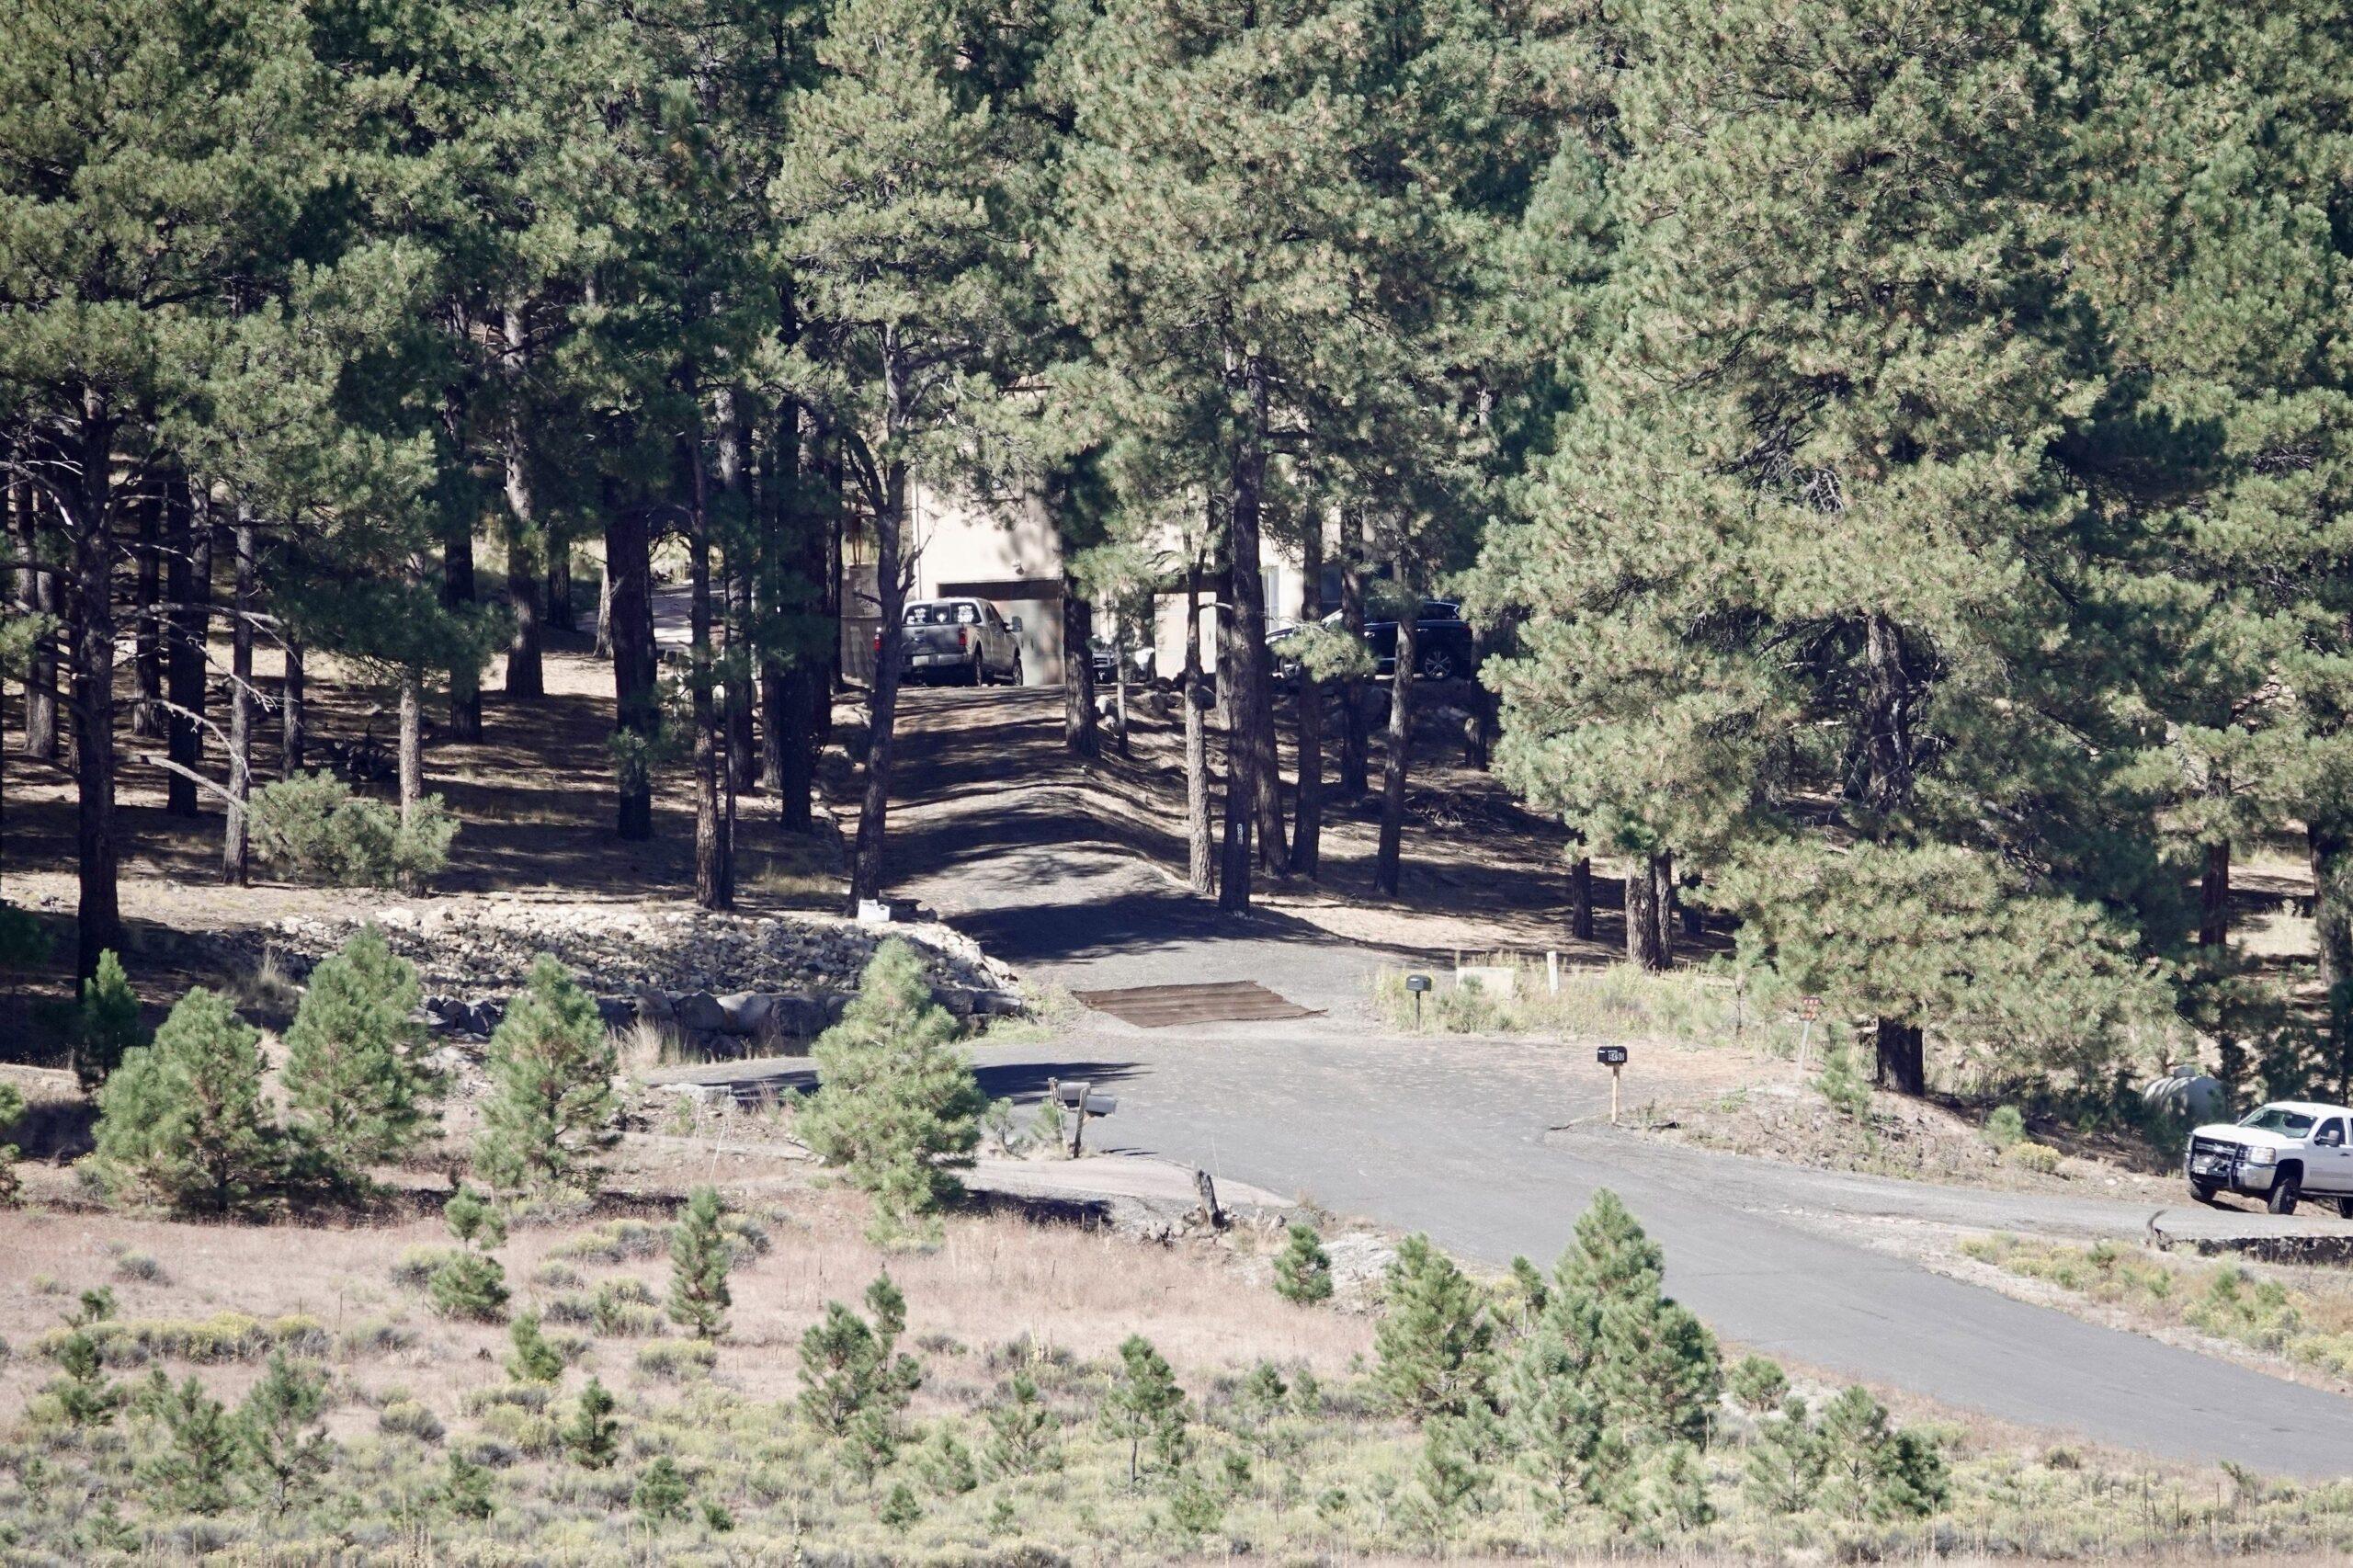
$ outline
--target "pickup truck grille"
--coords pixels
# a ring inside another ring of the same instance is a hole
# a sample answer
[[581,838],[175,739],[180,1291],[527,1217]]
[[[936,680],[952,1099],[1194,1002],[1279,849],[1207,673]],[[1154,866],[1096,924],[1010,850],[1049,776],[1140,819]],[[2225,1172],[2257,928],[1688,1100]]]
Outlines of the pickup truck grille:
[[2244,1147],[2234,1142],[2206,1138],[2192,1138],[2190,1153],[2193,1158],[2214,1157],[2236,1163],[2244,1154]]

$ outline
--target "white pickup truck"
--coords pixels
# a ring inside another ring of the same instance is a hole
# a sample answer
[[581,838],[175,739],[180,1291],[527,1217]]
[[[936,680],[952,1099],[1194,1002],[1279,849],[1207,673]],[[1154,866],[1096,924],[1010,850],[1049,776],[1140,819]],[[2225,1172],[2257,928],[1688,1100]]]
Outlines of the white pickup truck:
[[2302,1196],[2333,1199],[2342,1215],[2353,1217],[2353,1111],[2344,1107],[2313,1102],[2281,1101],[2268,1103],[2235,1124],[2217,1123],[2198,1126],[2190,1136],[2183,1167],[2193,1196],[2202,1203],[2225,1191],[2266,1197],[2271,1213],[2290,1214]]

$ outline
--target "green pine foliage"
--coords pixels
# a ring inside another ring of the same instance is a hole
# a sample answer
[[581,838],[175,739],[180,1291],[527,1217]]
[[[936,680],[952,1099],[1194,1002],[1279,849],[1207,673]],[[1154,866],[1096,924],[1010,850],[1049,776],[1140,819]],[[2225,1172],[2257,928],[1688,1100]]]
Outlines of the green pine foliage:
[[658,1526],[686,1518],[691,1492],[686,1478],[669,1454],[657,1455],[643,1471],[631,1492],[631,1505],[634,1511],[650,1525]]
[[1752,1355],[1745,1357],[1729,1371],[1726,1386],[1735,1403],[1747,1412],[1760,1416],[1779,1407],[1790,1392],[1788,1378],[1779,1364],[1760,1356]]
[[455,1448],[449,1450],[438,1500],[454,1518],[476,1522],[490,1518],[495,1510],[492,1473],[488,1466],[471,1460]]
[[1419,1421],[1434,1415],[1461,1415],[1488,1400],[1496,1328],[1474,1283],[1424,1235],[1414,1234],[1404,1240],[1386,1274],[1382,1316],[1376,1331],[1374,1383],[1393,1407]]
[[74,1037],[74,1067],[84,1091],[95,1094],[131,1049],[146,1044],[147,1037],[141,1025],[139,1003],[118,956],[110,949],[100,954],[96,973],[84,983]]
[[1273,1264],[1277,1293],[1288,1301],[1307,1304],[1327,1301],[1334,1290],[1330,1259],[1313,1226],[1295,1222],[1290,1227],[1286,1245]]
[[1035,1380],[1027,1371],[1017,1371],[983,1413],[989,1431],[983,1456],[991,1474],[1002,1478],[1018,1478],[1054,1468],[1053,1435],[1055,1423],[1052,1412],[1045,1405]]
[[272,1353],[262,1377],[248,1393],[235,1418],[242,1461],[259,1500],[277,1517],[281,1517],[315,1489],[333,1466],[335,1449],[320,1419],[327,1404],[327,1380],[321,1371],[297,1363],[281,1351]]
[[1858,1386],[1843,1390],[1822,1408],[1815,1435],[1824,1474],[1823,1506],[1856,1517],[1881,1520],[1929,1516],[1940,1508],[1948,1496],[1945,1464],[1935,1444],[1923,1435],[1892,1426],[1886,1409],[1865,1390]]
[[733,1248],[722,1225],[724,1211],[716,1189],[707,1185],[695,1188],[683,1215],[671,1230],[672,1278],[667,1304],[670,1318],[699,1340],[716,1339],[723,1330],[726,1313],[732,1300],[726,1280],[733,1261]]
[[473,1149],[474,1172],[495,1190],[509,1192],[594,1185],[600,1168],[597,1157],[613,1137],[610,1125],[619,1106],[611,1084],[618,1066],[616,1051],[594,1001],[552,958],[542,955],[529,970],[526,990],[510,1003],[491,1040],[487,1062],[492,1085]]
[[619,1456],[619,1424],[614,1413],[618,1403],[598,1378],[592,1376],[580,1393],[572,1419],[563,1427],[559,1437],[565,1451],[583,1468],[593,1470],[608,1469]]
[[961,1190],[952,1172],[971,1161],[986,1102],[956,1040],[956,1019],[936,1003],[919,955],[904,941],[891,940],[877,949],[841,1021],[820,1037],[811,1051],[820,1085],[795,1119],[796,1134],[827,1164],[843,1169],[851,1182],[873,1199],[875,1233],[879,1241],[927,1233],[936,1211]]
[[1761,1418],[1744,1456],[1743,1494],[1755,1506],[1776,1516],[1796,1514],[1816,1506],[1827,1460],[1803,1400],[1786,1394],[1779,1413]]
[[238,1425],[222,1403],[212,1398],[199,1380],[192,1374],[175,1389],[167,1389],[155,1412],[164,1440],[147,1462],[146,1476],[181,1511],[200,1515],[219,1514],[232,1503],[231,1484],[238,1465],[241,1436]]
[[949,1424],[935,1425],[915,1454],[915,1463],[926,1487],[935,1494],[943,1498],[960,1496],[976,1489],[980,1483],[979,1471],[970,1449]]
[[1120,1346],[1120,1372],[1102,1400],[1098,1419],[1105,1434],[1126,1445],[1130,1485],[1141,1484],[1142,1453],[1148,1444],[1163,1471],[1174,1471],[1190,1453],[1188,1438],[1188,1402],[1165,1358],[1142,1335],[1131,1335]]
[[896,1349],[905,1325],[905,1301],[886,1274],[870,1284],[865,1297],[871,1322],[839,1301],[828,1301],[824,1315],[805,1331],[799,1346],[801,1378],[799,1410],[817,1429],[860,1454],[886,1465],[896,1443],[902,1412],[923,1379],[919,1364]]
[[259,1033],[238,1017],[226,998],[197,986],[181,998],[149,1046],[131,1048],[99,1092],[95,1158],[112,1187],[126,1194],[151,1198],[180,1211],[218,1215],[243,1210],[277,1181],[282,1168],[280,1140],[263,1091]]
[[[16,1168],[22,1151],[15,1144],[0,1141],[0,1208],[11,1207],[17,1202],[20,1187],[20,1178]],[[0,1140],[4,1140],[25,1111],[25,1103],[22,1094],[14,1085],[0,1083]]]
[[281,1078],[290,1109],[289,1130],[331,1181],[346,1187],[364,1182],[368,1169],[409,1145],[433,1124],[427,1104],[437,1086],[422,1063],[426,1031],[411,1016],[418,1006],[418,986],[415,968],[391,952],[380,932],[369,926],[314,968],[285,1040],[287,1054]]
[[565,1353],[543,1335],[540,1314],[529,1312],[517,1314],[510,1324],[511,1351],[505,1363],[508,1373],[517,1383],[551,1384],[559,1381],[569,1362]]
[[334,775],[322,770],[275,782],[255,790],[250,805],[253,846],[261,861],[293,881],[323,886],[421,889],[445,868],[459,824],[438,795],[421,798],[405,817],[392,804],[358,794]]

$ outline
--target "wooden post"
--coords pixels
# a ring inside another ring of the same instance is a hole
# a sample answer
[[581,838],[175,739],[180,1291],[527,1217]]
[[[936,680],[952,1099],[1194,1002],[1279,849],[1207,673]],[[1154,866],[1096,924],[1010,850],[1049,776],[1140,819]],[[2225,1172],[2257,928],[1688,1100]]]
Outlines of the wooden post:
[[1557,949],[1547,951],[1548,985],[1550,994],[1557,996],[1560,987],[1560,955]]
[[1082,1156],[1083,1150],[1083,1135],[1087,1115],[1087,1102],[1092,1082],[1082,1082],[1074,1086],[1076,1103],[1068,1157],[1074,1160]]
[[1209,1224],[1215,1228],[1222,1228],[1226,1222],[1216,1196],[1213,1180],[1206,1170],[1197,1166],[1194,1175],[1194,1182],[1201,1212]]
[[1620,1119],[1620,1093],[1621,1064],[1615,1063],[1611,1064],[1612,1088],[1610,1120],[1613,1127],[1618,1126]]

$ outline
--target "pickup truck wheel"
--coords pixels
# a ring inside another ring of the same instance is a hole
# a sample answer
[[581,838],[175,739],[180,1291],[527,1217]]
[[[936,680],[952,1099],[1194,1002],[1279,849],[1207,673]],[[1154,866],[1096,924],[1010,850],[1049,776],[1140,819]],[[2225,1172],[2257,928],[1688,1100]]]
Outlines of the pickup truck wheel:
[[2339,1214],[2347,1219],[2353,1219],[2353,1196],[2338,1197],[2336,1201]]
[[2301,1174],[2293,1171],[2284,1172],[2276,1179],[2269,1195],[2268,1205],[2269,1211],[2276,1215],[2291,1215],[2295,1210],[2301,1193]]
[[2201,1204],[2213,1204],[2218,1189],[2216,1183],[2191,1180],[2188,1185],[2194,1200]]

